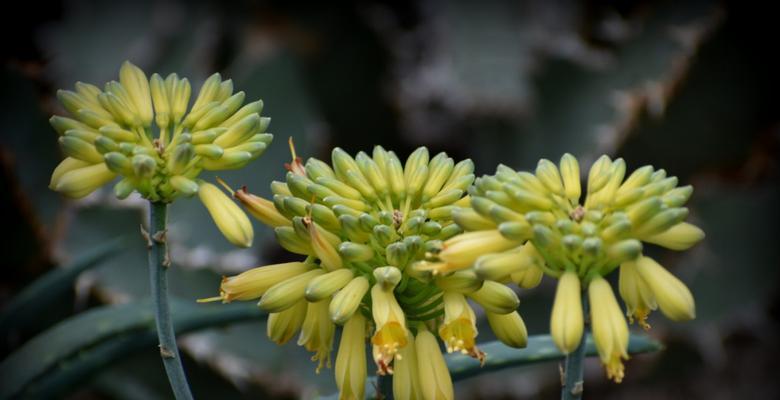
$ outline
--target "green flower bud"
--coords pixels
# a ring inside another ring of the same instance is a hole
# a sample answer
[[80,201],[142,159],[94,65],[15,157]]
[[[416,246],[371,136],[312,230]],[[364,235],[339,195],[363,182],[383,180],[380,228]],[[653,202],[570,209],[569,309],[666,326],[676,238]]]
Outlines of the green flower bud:
[[318,302],[326,299],[346,286],[354,277],[354,275],[352,271],[348,269],[339,269],[316,277],[311,280],[306,287],[305,292],[305,297],[308,302]]
[[369,288],[369,282],[365,277],[359,276],[351,280],[345,287],[335,294],[329,306],[329,313],[332,321],[337,324],[342,325],[348,321],[356,312]]

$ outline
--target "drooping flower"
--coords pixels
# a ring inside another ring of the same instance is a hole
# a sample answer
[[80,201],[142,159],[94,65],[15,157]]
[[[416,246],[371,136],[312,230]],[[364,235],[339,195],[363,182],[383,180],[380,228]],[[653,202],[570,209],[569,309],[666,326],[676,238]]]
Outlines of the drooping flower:
[[[239,246],[250,246],[252,239],[251,227],[242,212],[225,196],[217,196],[213,189],[197,178],[202,170],[223,170],[240,168],[261,155],[272,140],[272,135],[265,132],[270,122],[269,118],[259,117],[264,104],[260,100],[242,106],[245,98],[244,92],[233,93],[233,83],[215,74],[206,80],[191,105],[191,87],[188,80],[171,73],[165,79],[155,73],[148,79],[143,70],[126,61],[119,71],[119,81],[107,82],[102,90],[94,85],[78,82],[74,91],[58,90],[58,99],[71,116],[53,116],[49,122],[60,135],[59,142],[66,157],[52,173],[50,188],[72,198],[82,198],[118,177],[122,178],[113,186],[116,196],[123,199],[135,191],[152,202],[171,202],[177,198],[199,195],[227,240]],[[228,225],[242,225],[240,230]]]
[[692,186],[677,187],[678,179],[650,166],[640,168],[626,178],[626,166],[622,159],[612,160],[606,156],[599,158],[590,169],[583,202],[579,163],[573,156],[565,154],[557,166],[549,160],[541,160],[534,173],[519,171],[500,165],[495,175],[478,178],[470,191],[472,207],[452,210],[455,222],[469,232],[443,242],[442,251],[429,257],[423,268],[442,272],[474,270],[478,276],[503,281],[512,280],[522,287],[535,286],[543,274],[558,278],[559,282],[551,317],[551,332],[558,347],[565,353],[574,351],[583,335],[582,290],[594,291],[594,282],[601,286],[597,304],[591,303],[591,318],[594,328],[599,324],[602,340],[595,341],[610,376],[616,380],[622,379],[622,361],[628,341],[618,334],[626,324],[624,317],[615,314],[609,296],[615,297],[602,277],[620,267],[620,293],[626,305],[628,317],[647,328],[646,317],[656,307],[673,320],[692,319],[695,314],[694,299],[683,283],[651,259],[642,255],[643,241],[676,250],[687,249],[705,237],[702,230],[684,221],[689,211],[683,206],[692,193]]
[[[355,158],[338,148],[332,152],[332,166],[313,158],[304,162],[294,153],[284,182],[272,182],[273,200],[267,200],[251,194],[244,188],[235,191],[234,196],[257,219],[274,228],[278,242],[287,250],[308,257],[300,263],[262,267],[223,281],[219,299],[226,301],[260,298],[259,306],[277,315],[283,314],[303,300],[309,302],[304,332],[312,315],[322,315],[327,306],[329,320],[316,319],[320,330],[330,332],[325,326],[345,325],[336,361],[336,379],[343,398],[362,398],[365,375],[364,350],[368,339],[378,375],[393,374],[395,395],[399,398],[429,398],[427,393],[439,398],[452,398],[452,384],[433,331],[437,333],[449,351],[461,352],[482,360],[484,354],[477,348],[475,316],[468,299],[473,300],[491,313],[492,323],[502,330],[498,337],[516,347],[525,345],[527,333],[516,309],[520,301],[514,291],[493,279],[510,277],[489,276],[469,270],[450,271],[428,268],[426,260],[437,254],[449,254],[442,241],[458,237],[462,230],[453,220],[452,209],[468,209],[467,191],[474,179],[472,162],[467,160],[456,163],[443,152],[430,158],[427,148],[418,148],[404,163],[392,152],[376,146],[371,156],[360,151]],[[492,234],[480,243],[500,242],[491,249],[502,250],[521,243]],[[320,362],[328,359],[329,346],[320,341],[310,347]],[[524,255],[527,259],[522,268],[508,268],[507,274],[537,267],[531,255]],[[427,364],[435,354],[437,364],[434,372]],[[478,250],[469,244],[470,254]],[[435,382],[430,381],[429,373],[434,373]]]

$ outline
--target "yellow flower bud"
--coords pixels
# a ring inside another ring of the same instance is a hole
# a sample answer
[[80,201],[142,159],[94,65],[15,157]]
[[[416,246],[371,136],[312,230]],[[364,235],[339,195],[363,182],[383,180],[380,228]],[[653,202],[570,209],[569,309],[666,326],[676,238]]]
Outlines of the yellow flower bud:
[[577,348],[581,340],[584,328],[583,309],[581,301],[581,291],[579,278],[575,272],[565,272],[559,279],[550,320],[550,330],[553,340],[559,349],[565,354],[571,353]]
[[372,308],[372,313],[376,329],[371,341],[373,345],[373,357],[378,369],[378,374],[383,375],[392,372],[391,363],[400,349],[408,344],[408,340],[405,316],[393,293],[393,287],[385,287],[380,283],[376,283],[371,290]]
[[336,251],[337,245],[332,244],[327,240],[324,232],[327,232],[317,226],[315,222],[311,221],[308,226],[308,230],[311,240],[311,247],[324,268],[329,271],[333,271],[343,267],[343,262],[337,250]]
[[70,157],[68,157],[61,161],[58,165],[53,172],[51,178],[49,186],[50,189],[55,190],[62,176],[66,173],[71,171],[89,166],[90,164],[87,162]]
[[518,312],[516,311],[506,314],[498,314],[490,312],[485,312],[492,331],[500,341],[508,346],[516,348],[526,348],[528,335],[524,322]]
[[480,289],[484,283],[483,279],[478,278],[475,272],[471,270],[461,270],[450,274],[437,276],[435,280],[436,285],[441,289],[445,291],[456,292],[465,294],[474,292]]
[[210,183],[200,182],[200,188],[198,192],[200,199],[209,212],[216,225],[227,240],[237,246],[246,247],[250,247],[253,239],[253,229],[250,221],[240,208],[226,195],[218,188]]
[[234,192],[234,197],[239,200],[249,213],[263,223],[274,228],[280,226],[291,226],[291,221],[278,212],[271,201],[265,199],[247,192],[245,188],[242,188]]
[[268,312],[280,312],[290,307],[300,300],[304,299],[306,287],[312,279],[325,273],[322,269],[314,269],[285,280],[274,285],[265,292],[258,303],[259,307]]
[[345,287],[335,294],[330,304],[329,311],[331,319],[334,323],[343,324],[355,314],[364,296],[369,288],[369,282],[365,277],[359,276],[351,280]]
[[481,305],[485,310],[499,314],[507,314],[516,310],[519,305],[520,301],[515,292],[507,286],[494,281],[485,281],[481,289],[475,292],[467,294],[468,296]]
[[581,182],[579,165],[577,159],[572,155],[566,152],[562,157],[559,163],[560,171],[564,187],[565,195],[572,203],[577,204],[581,195]]
[[323,300],[318,302],[309,303],[307,309],[305,318],[298,341],[298,345],[304,346],[308,351],[316,352],[311,361],[319,361],[316,371],[318,373],[324,365],[330,368],[330,357],[335,329],[335,325],[330,319],[328,313],[329,300]]
[[223,301],[227,303],[236,300],[242,301],[260,298],[269,288],[281,282],[301,274],[313,268],[313,265],[300,262],[287,262],[289,263],[276,264],[253,268],[235,276],[223,278],[220,288],[220,296]]
[[446,348],[449,353],[456,352],[460,352],[482,361],[484,360],[484,353],[479,350],[476,346],[476,337],[478,333],[476,325],[476,319],[475,314],[463,295],[455,292],[445,292],[443,295],[444,309],[445,315],[443,324],[439,327],[439,336],[445,344]]
[[650,288],[655,296],[658,305],[664,315],[675,321],[681,321],[690,320],[695,318],[695,305],[693,297],[690,291],[685,284],[652,259],[648,257],[641,257],[636,262],[636,266],[638,274]]
[[433,334],[421,326],[415,340],[415,347],[417,352],[418,366],[420,377],[421,391],[425,400],[454,400],[454,394],[452,382],[447,366],[436,339]]
[[367,261],[374,257],[374,251],[372,247],[364,244],[349,242],[343,242],[339,247],[338,251],[342,258],[348,261]]
[[365,318],[359,313],[355,313],[346,323],[342,331],[340,342],[335,365],[335,376],[337,385],[339,389],[339,400],[364,400],[365,383],[367,375],[366,358],[365,350],[366,324]]
[[542,159],[537,163],[536,174],[537,178],[542,182],[549,191],[558,195],[564,195],[565,193],[561,175],[556,165],[547,159]]
[[527,289],[531,289],[537,287],[540,283],[544,275],[544,271],[540,268],[535,265],[529,267],[519,271],[515,272],[510,275],[510,280],[521,288]]
[[674,250],[684,250],[689,248],[703,239],[705,236],[704,232],[699,228],[694,225],[685,222],[681,222],[665,231],[644,239],[646,241],[652,243]]
[[311,280],[307,286],[305,292],[305,298],[310,302],[317,302],[328,298],[335,293],[340,290],[345,286],[353,279],[354,275],[352,271],[345,268],[326,273]]
[[95,149],[94,145],[78,138],[66,135],[59,138],[59,142],[62,149],[67,156],[87,162],[91,164],[101,163],[103,160],[103,156]]
[[198,184],[194,181],[190,179],[186,178],[182,176],[174,176],[170,178],[171,186],[175,189],[181,193],[186,196],[191,196],[197,193],[199,189]]
[[[409,345],[402,348],[399,352],[394,362],[393,385],[393,395],[395,399],[402,400],[423,400],[420,381],[419,364],[415,345]],[[408,337],[413,338],[412,333],[407,331]]]
[[608,377],[618,383],[622,381],[624,374],[624,366],[621,359],[628,359],[627,351],[629,334],[627,324],[608,282],[600,276],[591,281],[588,289],[593,337],[601,360],[605,367]]
[[125,61],[120,69],[119,75],[121,84],[126,90],[137,112],[140,119],[144,126],[149,127],[153,117],[152,104],[149,83],[143,71],[139,68],[128,61]]
[[306,315],[308,306],[306,301],[302,300],[296,303],[291,307],[277,313],[273,313],[269,314],[267,322],[267,336],[275,343],[281,345],[289,341],[302,326]]
[[482,279],[499,281],[516,272],[518,272],[530,267],[533,265],[533,259],[522,252],[520,247],[509,251],[484,255],[478,258],[474,265],[474,270],[478,276]]
[[486,231],[478,231],[465,233],[448,240],[444,244],[444,248],[439,254],[439,258],[448,265],[447,270],[452,271],[465,268],[471,266],[478,257],[484,254],[503,251],[520,245],[517,241],[505,239],[498,230],[490,230]]
[[200,89],[197,97],[191,108],[192,111],[196,111],[204,107],[208,104],[212,102],[217,95],[221,82],[221,77],[219,73],[214,73],[204,82]]
[[471,208],[457,208],[452,210],[452,217],[455,222],[464,229],[468,231],[491,230],[497,227],[496,223],[489,219],[479,214]]
[[[117,175],[109,170],[104,163],[75,168],[63,173],[57,180],[54,189],[68,197],[75,198],[81,198],[91,193],[98,188],[114,179]],[[76,163],[70,162],[68,168],[74,167]]]

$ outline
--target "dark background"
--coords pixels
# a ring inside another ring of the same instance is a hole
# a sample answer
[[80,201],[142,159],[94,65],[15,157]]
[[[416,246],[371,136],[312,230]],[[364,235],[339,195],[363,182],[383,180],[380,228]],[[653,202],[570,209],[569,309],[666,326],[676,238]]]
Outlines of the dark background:
[[[27,329],[3,340],[3,355],[58,320],[99,304],[125,302],[146,296],[145,249],[136,230],[144,212],[142,200],[113,200],[110,188],[75,203],[47,190],[50,173],[62,157],[46,118],[63,112],[53,93],[80,80],[99,85],[117,77],[120,64],[129,59],[150,74],[176,72],[191,79],[195,89],[210,73],[219,72],[252,100],[263,98],[276,140],[266,154],[243,170],[220,175],[230,182],[267,196],[269,180],[283,178],[282,163],[289,160],[286,138],[293,135],[300,155],[329,159],[329,149],[337,145],[354,152],[380,144],[404,157],[419,145],[475,161],[478,174],[492,173],[498,163],[528,169],[542,156],[556,161],[565,151],[575,154],[586,167],[602,153],[625,158],[630,170],[650,163],[694,186],[690,220],[705,229],[707,240],[687,252],[647,250],[691,287],[697,302],[697,320],[677,325],[653,313],[650,334],[666,343],[664,352],[636,357],[627,363],[627,378],[620,386],[607,381],[596,360],[587,364],[586,398],[768,398],[778,396],[780,315],[778,238],[780,114],[778,110],[778,37],[776,13],[749,5],[701,1],[523,2],[495,1],[352,2],[337,8],[281,2],[92,1],[26,2],[4,12],[0,74],[0,218],[2,222],[0,302],[5,302],[38,276],[112,237],[132,233],[133,242],[113,261],[80,277],[74,289]],[[294,397],[334,392],[332,369],[316,375],[305,351],[291,343],[279,348],[266,340],[264,322],[250,322],[188,335],[181,341],[195,394],[202,398]],[[256,265],[295,258],[277,248],[268,229],[256,224],[255,247],[245,252],[232,249],[222,238],[197,200],[182,200],[172,207],[170,238],[176,267],[172,275],[174,296],[187,300],[215,295],[220,274],[231,274]],[[72,390],[71,398],[149,399],[169,397],[165,376],[154,348],[120,361]],[[457,384],[458,398],[556,398],[557,365],[545,364],[471,378]],[[553,282],[546,279],[540,288],[521,293],[521,311],[531,334],[547,333]],[[492,339],[487,328],[479,340]]]

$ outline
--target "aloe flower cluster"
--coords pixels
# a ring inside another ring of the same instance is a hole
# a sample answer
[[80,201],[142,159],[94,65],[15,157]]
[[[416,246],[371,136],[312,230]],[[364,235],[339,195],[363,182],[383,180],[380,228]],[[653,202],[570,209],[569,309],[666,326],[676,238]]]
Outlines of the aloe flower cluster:
[[472,267],[479,276],[513,280],[522,284],[537,284],[541,272],[559,280],[551,317],[551,333],[556,344],[565,354],[574,351],[581,341],[584,325],[581,289],[587,289],[594,340],[609,377],[619,382],[624,376],[623,359],[627,359],[628,326],[611,288],[604,277],[619,267],[619,290],[627,308],[626,315],[648,329],[646,319],[650,311],[658,308],[672,320],[687,320],[695,317],[694,299],[686,286],[651,258],[642,255],[643,241],[676,250],[685,250],[704,238],[704,232],[685,221],[689,210],[683,206],[692,193],[692,186],[678,187],[677,177],[668,177],[664,170],[646,166],[635,171],[626,178],[626,166],[623,160],[601,156],[588,172],[586,192],[583,197],[578,160],[570,154],[565,154],[558,165],[548,160],[541,160],[534,173],[519,171],[500,165],[495,175],[477,178],[471,192],[471,209],[454,212],[455,220],[469,232],[444,242],[442,250],[429,267],[442,272],[456,271]]
[[202,170],[223,170],[240,168],[261,155],[272,140],[272,135],[266,133],[270,118],[259,117],[264,104],[260,100],[244,105],[245,92],[234,93],[232,80],[224,80],[216,73],[206,80],[191,105],[191,87],[188,80],[171,73],[165,79],[155,73],[148,79],[142,70],[126,61],[120,69],[119,80],[106,83],[102,90],[96,86],[80,82],[75,84],[75,91],[59,90],[58,98],[71,117],[55,116],[49,120],[60,135],[59,142],[66,157],[53,172],[50,187],[72,198],[81,198],[119,177],[113,189],[117,197],[125,198],[134,191],[150,201],[168,203],[181,196],[192,196],[198,193],[226,237],[236,245],[249,246],[252,240],[251,224],[241,210],[212,185],[197,179]]
[[329,364],[336,326],[344,325],[334,370],[342,399],[363,399],[366,378],[366,339],[370,341],[378,375],[392,374],[394,395],[399,399],[429,398],[450,399],[454,398],[451,380],[437,341],[437,335],[449,352],[460,352],[482,360],[485,356],[476,346],[476,317],[468,298],[484,307],[496,336],[512,347],[524,347],[527,335],[524,324],[516,310],[519,300],[512,290],[499,282],[481,277],[471,270],[435,274],[421,261],[440,250],[444,240],[459,240],[462,230],[453,220],[453,210],[469,206],[467,191],[474,181],[472,161],[466,160],[456,163],[443,152],[431,158],[426,147],[418,148],[403,165],[395,153],[376,146],[371,156],[361,151],[354,158],[337,147],[332,153],[332,166],[312,157],[304,164],[294,155],[284,182],[272,182],[273,200],[267,200],[249,193],[244,188],[233,193],[252,215],[274,228],[278,242],[289,251],[306,256],[302,261],[259,267],[223,280],[217,300],[225,301],[260,299],[258,305],[269,312],[268,337],[280,344],[289,340],[300,330],[298,343],[314,353],[319,368]]

